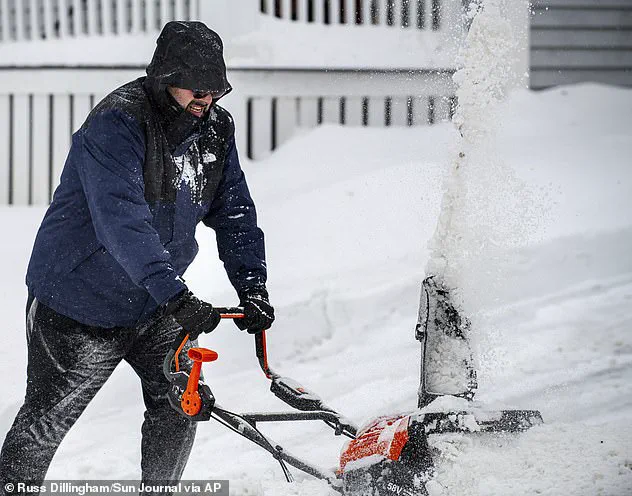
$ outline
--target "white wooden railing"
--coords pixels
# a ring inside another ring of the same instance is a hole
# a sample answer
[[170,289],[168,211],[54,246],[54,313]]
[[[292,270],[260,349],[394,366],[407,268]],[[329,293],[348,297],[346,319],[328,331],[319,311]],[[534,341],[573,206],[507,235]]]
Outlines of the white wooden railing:
[[177,19],[181,20],[198,19],[200,2],[212,0],[0,0],[0,41],[5,42],[12,41],[45,40],[73,37],[148,32],[158,31],[165,22]]
[[[468,0],[449,0],[256,0],[137,0],[0,0],[0,41],[44,40],[83,36],[151,32],[157,31],[168,21],[177,19],[184,20],[199,19],[220,20],[226,32],[234,31],[238,33],[252,29],[255,15],[272,16],[288,21],[312,24],[370,26],[382,25],[436,31],[441,29],[450,21],[456,5]],[[243,29],[238,28],[238,24],[244,24]]]
[[[409,71],[404,74],[397,71],[387,71],[366,73],[359,71],[231,70],[228,75],[235,90],[221,102],[235,117],[237,142],[241,155],[255,160],[264,158],[301,128],[310,128],[327,123],[351,126],[421,126],[448,119],[455,100],[450,72]],[[143,69],[0,69],[0,204],[24,205],[48,203],[57,184],[70,144],[71,134],[80,127],[91,108],[112,89],[141,75]],[[42,90],[41,79],[46,81],[46,90]]]

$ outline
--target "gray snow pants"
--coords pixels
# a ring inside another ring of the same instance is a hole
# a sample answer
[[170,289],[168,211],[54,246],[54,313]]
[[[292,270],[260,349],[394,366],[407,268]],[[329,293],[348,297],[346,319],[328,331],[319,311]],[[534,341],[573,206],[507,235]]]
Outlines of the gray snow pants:
[[[135,328],[115,328],[107,329],[83,325],[56,312],[30,297],[27,306],[27,335],[28,351],[27,384],[25,400],[4,442],[0,456],[0,495],[7,482],[26,482],[39,485],[43,482],[52,459],[62,440],[92,399],[123,359],[129,363],[141,380],[143,396],[146,409],[142,429],[142,478],[144,482],[159,481],[167,483],[179,481],[191,451],[197,424],[183,417],[170,407],[166,395],[168,383],[162,372],[163,360],[180,329],[171,317],[155,318]],[[187,358],[181,357],[182,368],[190,367],[191,363]]]

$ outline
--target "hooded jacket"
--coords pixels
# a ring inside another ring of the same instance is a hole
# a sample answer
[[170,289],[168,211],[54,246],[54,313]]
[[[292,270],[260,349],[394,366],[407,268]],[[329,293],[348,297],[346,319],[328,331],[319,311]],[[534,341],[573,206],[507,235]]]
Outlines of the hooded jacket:
[[85,324],[103,327],[134,326],[146,320],[163,305],[186,288],[182,276],[199,251],[194,237],[196,225],[201,221],[215,230],[219,253],[231,282],[239,294],[265,288],[266,274],[263,233],[257,226],[255,209],[236,152],[232,116],[214,101],[207,113],[199,119],[180,107],[166,92],[167,85],[224,94],[230,91],[220,37],[200,22],[171,22],[164,27],[146,77],[131,82],[112,92],[94,108],[81,128],[73,135],[71,148],[57,189],[37,235],[26,276],[29,291],[40,301],[59,313]]

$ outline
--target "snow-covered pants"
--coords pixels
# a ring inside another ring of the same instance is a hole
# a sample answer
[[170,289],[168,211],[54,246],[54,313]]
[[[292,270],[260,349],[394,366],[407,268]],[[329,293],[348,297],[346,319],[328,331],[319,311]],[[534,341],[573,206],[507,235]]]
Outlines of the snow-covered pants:
[[[194,440],[196,424],[180,415],[170,407],[166,395],[168,383],[162,372],[162,363],[180,328],[171,317],[158,317],[134,328],[116,328],[106,329],[84,325],[57,313],[30,297],[27,307],[27,336],[28,350],[27,387],[25,401],[5,439],[0,456],[0,495],[6,482],[23,482],[42,484],[52,459],[62,440],[92,399],[123,359],[129,363],[141,380],[143,396],[146,409],[142,429],[142,458],[141,465],[143,481],[162,481],[166,483],[178,481],[187,462]],[[192,362],[182,357],[181,366],[186,369]]]

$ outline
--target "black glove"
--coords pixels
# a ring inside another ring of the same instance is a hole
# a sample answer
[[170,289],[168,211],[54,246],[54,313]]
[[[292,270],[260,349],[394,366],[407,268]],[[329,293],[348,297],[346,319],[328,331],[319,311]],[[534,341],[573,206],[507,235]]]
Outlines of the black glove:
[[208,333],[214,330],[218,325],[221,320],[219,312],[210,304],[203,301],[194,296],[191,291],[186,290],[168,303],[165,309],[165,314],[173,316],[176,321],[189,335],[189,339],[192,341],[198,338],[201,333]]
[[233,320],[239,329],[244,330],[251,334],[256,334],[270,328],[275,319],[274,313],[274,309],[270,304],[268,300],[268,292],[264,289],[258,289],[257,291],[250,292],[240,295],[240,305],[244,310],[244,318]]

